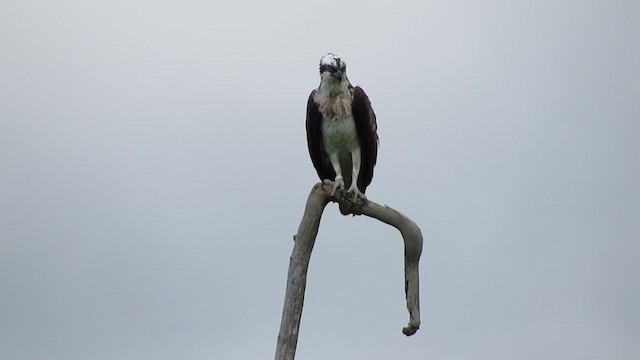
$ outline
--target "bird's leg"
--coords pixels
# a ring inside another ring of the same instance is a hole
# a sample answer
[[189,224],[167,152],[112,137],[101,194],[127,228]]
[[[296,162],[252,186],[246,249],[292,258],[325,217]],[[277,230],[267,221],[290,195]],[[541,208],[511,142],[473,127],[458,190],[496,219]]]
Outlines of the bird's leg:
[[330,196],[334,196],[337,189],[344,189],[344,182],[339,161],[338,155],[337,151],[336,153],[329,154],[329,157],[332,165],[336,174],[334,185]]
[[352,179],[351,184],[347,192],[354,195],[353,201],[355,202],[359,199],[366,200],[366,196],[358,190],[357,182],[361,165],[361,152],[359,148],[357,148],[351,151],[352,159]]

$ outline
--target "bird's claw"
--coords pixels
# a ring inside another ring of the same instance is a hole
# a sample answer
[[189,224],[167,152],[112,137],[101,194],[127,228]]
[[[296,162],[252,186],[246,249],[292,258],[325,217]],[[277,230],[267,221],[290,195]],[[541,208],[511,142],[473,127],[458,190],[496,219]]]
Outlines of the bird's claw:
[[338,179],[335,180],[333,188],[331,194],[331,196],[334,196],[337,190],[340,189],[344,189],[344,182],[343,180],[338,178]]
[[355,203],[359,201],[357,200],[360,199],[365,203],[367,199],[365,195],[361,192],[359,190],[355,184],[355,183],[350,186],[350,187],[347,192],[348,196],[349,195],[353,194],[353,200],[351,200]]

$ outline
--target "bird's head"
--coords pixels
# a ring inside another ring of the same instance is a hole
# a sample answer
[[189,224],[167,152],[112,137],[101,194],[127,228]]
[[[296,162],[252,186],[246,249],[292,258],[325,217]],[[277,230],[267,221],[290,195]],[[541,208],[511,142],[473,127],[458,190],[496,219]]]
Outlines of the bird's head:
[[322,83],[326,81],[340,83],[346,79],[346,62],[336,55],[332,53],[329,53],[325,55],[320,59],[319,69]]

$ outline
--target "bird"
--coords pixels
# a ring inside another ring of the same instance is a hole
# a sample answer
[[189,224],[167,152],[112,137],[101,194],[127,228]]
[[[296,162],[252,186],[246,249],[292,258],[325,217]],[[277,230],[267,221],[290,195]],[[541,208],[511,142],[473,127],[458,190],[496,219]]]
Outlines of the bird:
[[308,98],[306,118],[306,130],[308,149],[314,167],[321,180],[333,180],[334,184],[331,193],[333,197],[339,189],[347,189],[347,198],[351,197],[353,202],[362,201],[366,203],[365,191],[372,181],[379,143],[376,116],[366,93],[360,86],[353,86],[348,79],[346,71],[346,61],[331,52],[321,57],[319,66],[320,82],[318,88],[312,90]]

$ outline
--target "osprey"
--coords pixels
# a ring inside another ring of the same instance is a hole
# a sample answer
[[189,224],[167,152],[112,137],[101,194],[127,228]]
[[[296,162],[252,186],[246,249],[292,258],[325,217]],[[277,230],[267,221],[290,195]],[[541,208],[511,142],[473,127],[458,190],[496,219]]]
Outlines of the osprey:
[[346,63],[335,54],[329,53],[321,58],[319,67],[321,80],[318,88],[313,90],[308,98],[306,125],[308,147],[312,162],[321,180],[335,180],[331,195],[335,194],[336,190],[346,188],[349,195],[353,194],[353,200],[366,200],[365,192],[372,179],[377,157],[378,141],[376,117],[366,94],[361,87],[351,85],[346,74]]

